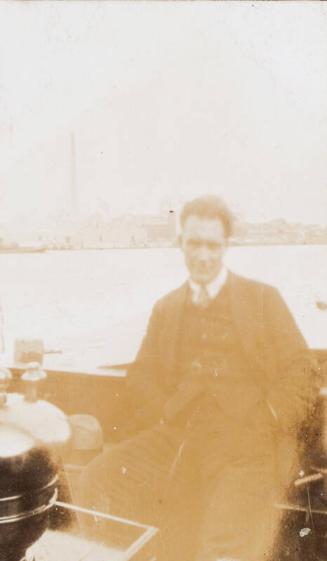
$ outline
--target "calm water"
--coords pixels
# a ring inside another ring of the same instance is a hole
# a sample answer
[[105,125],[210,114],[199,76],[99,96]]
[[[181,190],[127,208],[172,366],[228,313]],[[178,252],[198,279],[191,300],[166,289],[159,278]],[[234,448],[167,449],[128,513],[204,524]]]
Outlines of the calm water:
[[[182,257],[177,249],[129,249],[121,250],[60,252],[49,252],[41,254],[0,254],[0,291],[4,320],[5,358],[12,357],[14,338],[42,338],[47,349],[60,350],[60,354],[51,354],[51,364],[56,365],[91,367],[108,362],[125,362],[133,358],[142,337],[152,305],[159,296],[182,283],[186,275]],[[314,347],[327,347],[327,312],[319,311],[314,303],[317,298],[327,299],[327,246],[269,246],[263,247],[231,248],[227,256],[227,263],[231,269],[244,275],[271,283],[278,287],[284,296],[309,344]]]

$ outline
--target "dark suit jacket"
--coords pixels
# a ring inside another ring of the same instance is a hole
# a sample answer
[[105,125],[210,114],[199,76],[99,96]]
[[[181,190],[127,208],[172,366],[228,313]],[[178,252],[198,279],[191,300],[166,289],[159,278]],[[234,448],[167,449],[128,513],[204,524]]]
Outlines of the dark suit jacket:
[[[259,400],[264,401],[279,434],[288,437],[288,446],[295,442],[298,429],[311,410],[317,390],[314,373],[314,366],[305,342],[295,322],[284,301],[276,289],[270,286],[229,273],[228,285],[231,308],[233,317],[240,341],[251,365],[251,369],[255,383],[250,391],[233,392],[234,409],[246,412],[255,407]],[[164,405],[177,389],[177,375],[176,368],[178,332],[189,287],[186,283],[159,300],[154,306],[147,331],[136,359],[129,371],[127,379],[128,388],[142,429],[158,423],[163,414]],[[222,404],[225,402],[222,388]]]

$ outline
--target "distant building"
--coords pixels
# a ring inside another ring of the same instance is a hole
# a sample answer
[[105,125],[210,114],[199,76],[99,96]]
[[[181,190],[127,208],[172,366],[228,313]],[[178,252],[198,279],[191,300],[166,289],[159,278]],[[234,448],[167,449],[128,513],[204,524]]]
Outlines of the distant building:
[[150,245],[174,245],[176,241],[176,217],[174,211],[168,211],[167,216],[151,217],[145,219],[144,224],[147,234],[147,240]]
[[309,243],[314,244],[327,243],[327,228],[317,225],[307,225],[299,223],[290,223],[283,219],[278,219],[263,223],[255,223],[239,222],[236,226],[231,242],[237,245],[250,244],[256,245],[275,244],[304,244]]

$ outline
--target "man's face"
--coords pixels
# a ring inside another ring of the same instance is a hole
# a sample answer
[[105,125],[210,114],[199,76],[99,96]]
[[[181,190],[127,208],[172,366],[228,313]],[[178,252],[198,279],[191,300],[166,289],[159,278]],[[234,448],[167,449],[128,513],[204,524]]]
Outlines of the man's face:
[[190,215],[185,222],[182,232],[180,242],[181,248],[184,254],[186,265],[190,273],[191,279],[195,282],[201,284],[206,284],[212,281],[217,275],[221,268],[227,244],[223,223],[218,219],[202,218],[195,215]]

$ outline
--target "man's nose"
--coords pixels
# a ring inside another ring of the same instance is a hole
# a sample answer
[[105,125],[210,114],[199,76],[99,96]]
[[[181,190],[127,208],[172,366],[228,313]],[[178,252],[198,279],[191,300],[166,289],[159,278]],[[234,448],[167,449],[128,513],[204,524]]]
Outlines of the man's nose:
[[209,248],[205,245],[201,245],[198,250],[198,259],[202,261],[207,261],[210,257],[210,252]]

